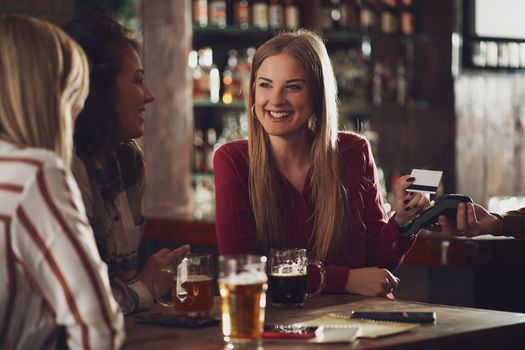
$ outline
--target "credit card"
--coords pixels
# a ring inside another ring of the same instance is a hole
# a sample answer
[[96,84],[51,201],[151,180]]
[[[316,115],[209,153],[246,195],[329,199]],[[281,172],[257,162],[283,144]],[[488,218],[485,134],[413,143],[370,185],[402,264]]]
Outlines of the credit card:
[[408,187],[406,191],[411,192],[419,192],[426,193],[435,194],[442,176],[442,171],[429,170],[417,169],[413,169],[410,176],[415,177],[415,182]]

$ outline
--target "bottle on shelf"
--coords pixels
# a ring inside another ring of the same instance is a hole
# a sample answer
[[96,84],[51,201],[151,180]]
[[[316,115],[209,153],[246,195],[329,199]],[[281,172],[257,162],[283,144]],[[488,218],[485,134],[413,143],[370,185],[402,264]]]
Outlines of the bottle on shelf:
[[209,172],[213,171],[213,158],[215,150],[215,146],[217,142],[216,130],[212,128],[208,128],[206,131],[206,135],[204,147],[204,159],[205,167],[204,171]]
[[519,44],[515,42],[511,42],[508,44],[509,58],[509,67],[512,68],[519,68],[520,64],[519,50],[520,52]]
[[375,62],[373,66],[372,78],[371,91],[371,100],[374,105],[380,105],[383,101],[383,76],[384,72],[383,71],[383,64],[380,62]]
[[406,74],[406,66],[402,63],[398,63],[396,70],[395,88],[396,92],[396,103],[399,105],[405,105],[407,101],[408,91],[408,84]]
[[340,4],[340,29],[352,31],[356,31],[355,32],[359,30],[359,14],[360,12],[359,5],[357,0],[343,0]]
[[410,36],[415,34],[415,13],[413,4],[413,0],[401,0],[400,21],[400,28],[401,34],[405,35]]
[[227,23],[227,17],[226,0],[210,0],[208,10],[208,18],[209,24],[218,26],[220,28],[225,28]]
[[507,68],[509,65],[509,48],[508,43],[504,42],[500,42],[499,44],[498,42],[498,64],[497,62],[498,67]]
[[284,9],[284,7],[280,0],[270,0],[268,9],[269,19],[269,24],[270,28],[284,28],[285,24]]
[[247,0],[239,0],[235,2],[233,8],[234,13],[233,18],[233,23],[238,26],[242,29],[247,29],[250,25],[250,9],[249,4]]
[[396,103],[396,73],[393,66],[391,62],[387,61],[383,62],[382,91],[382,103]]
[[204,27],[208,25],[208,4],[207,0],[193,0],[192,3],[192,22],[197,25]]
[[202,78],[202,70],[198,63],[198,52],[195,50],[191,50],[189,54],[188,61],[188,65],[190,69],[192,77],[193,85],[193,99],[201,100],[205,97],[203,95],[202,84],[201,80]]
[[219,71],[217,67],[213,62],[213,52],[210,47],[206,47],[199,50],[199,56],[198,63],[202,73],[199,86],[200,86],[202,93],[202,99],[212,101],[210,102],[216,103],[219,101],[220,83],[220,76]]
[[204,149],[204,140],[203,133],[201,129],[194,129],[193,146],[193,172],[205,172]]
[[240,84],[240,99],[243,100],[245,96],[248,96],[250,86],[249,85],[251,67],[253,59],[253,55],[255,54],[255,47],[250,47],[246,49],[245,55],[244,55],[239,58],[237,67],[236,72],[238,72],[238,77]]
[[252,23],[253,27],[260,29],[267,30],[269,25],[268,20],[268,5],[266,1],[259,0],[255,0],[252,6]]
[[299,28],[300,24],[300,12],[298,6],[295,5],[294,0],[285,0],[285,7],[284,11],[285,15],[285,27],[288,29],[293,30]]
[[340,28],[341,13],[340,10],[340,0],[324,0],[321,6],[320,21],[320,25],[321,29],[326,30],[336,30]]
[[471,43],[471,51],[472,49],[471,59],[473,66],[478,67],[485,67],[486,65],[486,60],[487,56],[486,49],[487,51],[486,42],[482,41],[476,41]]
[[227,61],[227,65],[223,72],[223,93],[222,100],[225,104],[229,104],[233,102],[242,100],[241,82],[239,78],[239,61],[237,57],[237,51],[233,49],[228,51],[229,56]]
[[396,34],[398,31],[398,17],[396,13],[397,4],[397,0],[382,0],[381,15],[381,32],[385,34]]
[[363,33],[372,33],[376,31],[378,23],[378,16],[377,12],[378,8],[378,3],[374,0],[360,0],[360,28]]

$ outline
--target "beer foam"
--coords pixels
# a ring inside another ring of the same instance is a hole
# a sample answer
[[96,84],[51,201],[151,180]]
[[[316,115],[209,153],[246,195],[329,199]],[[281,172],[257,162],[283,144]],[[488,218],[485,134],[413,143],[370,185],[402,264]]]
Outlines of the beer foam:
[[269,275],[276,277],[299,277],[306,276],[306,272],[302,271],[283,272],[279,271],[277,272],[273,272]]
[[226,276],[219,278],[219,282],[231,285],[240,285],[255,284],[263,282],[267,282],[267,277],[266,273],[262,272],[243,272],[238,274]]
[[276,276],[299,276],[306,275],[306,266],[303,264],[284,264],[286,265],[274,266],[272,268],[271,275]]
[[211,281],[212,279],[212,277],[204,275],[188,275],[190,276],[186,276],[186,278],[182,279],[181,277],[181,281],[182,283],[189,282],[200,282]]

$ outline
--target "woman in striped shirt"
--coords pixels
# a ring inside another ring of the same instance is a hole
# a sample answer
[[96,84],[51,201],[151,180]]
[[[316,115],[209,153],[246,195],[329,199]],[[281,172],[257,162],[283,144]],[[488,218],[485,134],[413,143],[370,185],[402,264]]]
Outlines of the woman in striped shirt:
[[0,349],[23,349],[62,348],[67,345],[70,349],[110,349],[119,348],[124,338],[123,317],[111,293],[106,267],[98,254],[92,230],[88,223],[78,187],[69,170],[72,151],[72,130],[73,120],[81,109],[88,91],[88,67],[86,58],[80,47],[55,25],[25,16],[0,16],[0,342]]

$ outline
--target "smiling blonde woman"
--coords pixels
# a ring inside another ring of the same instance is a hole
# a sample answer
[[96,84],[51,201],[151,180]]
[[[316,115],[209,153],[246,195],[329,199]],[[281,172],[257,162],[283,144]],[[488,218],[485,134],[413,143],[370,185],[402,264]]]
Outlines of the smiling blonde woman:
[[[403,226],[422,208],[428,203],[428,199],[420,194],[412,196],[405,191],[413,179],[406,175],[401,177],[395,191],[395,215],[389,219],[383,208],[375,164],[369,142],[357,134],[338,131],[337,88],[329,56],[321,39],[314,32],[300,31],[295,33],[283,33],[267,41],[255,52],[250,80],[251,89],[247,101],[249,130],[248,141],[237,141],[225,145],[218,150],[214,158],[214,172],[216,195],[216,231],[221,254],[244,253],[267,254],[270,248],[306,248],[310,258],[321,260],[326,266],[326,292],[340,293],[345,292],[369,295],[388,295],[399,281],[392,273],[413,243],[413,238],[404,238],[398,235],[399,227]],[[309,278],[309,289],[316,289],[319,281]]]
[[86,98],[88,89],[88,70],[87,61],[82,49],[61,30],[52,24],[28,17],[0,15],[0,252],[0,349],[68,348],[73,349],[115,349],[120,347],[124,339],[123,317],[111,293],[106,267],[98,254],[92,230],[89,226],[78,187],[69,170],[72,153],[72,125]]

